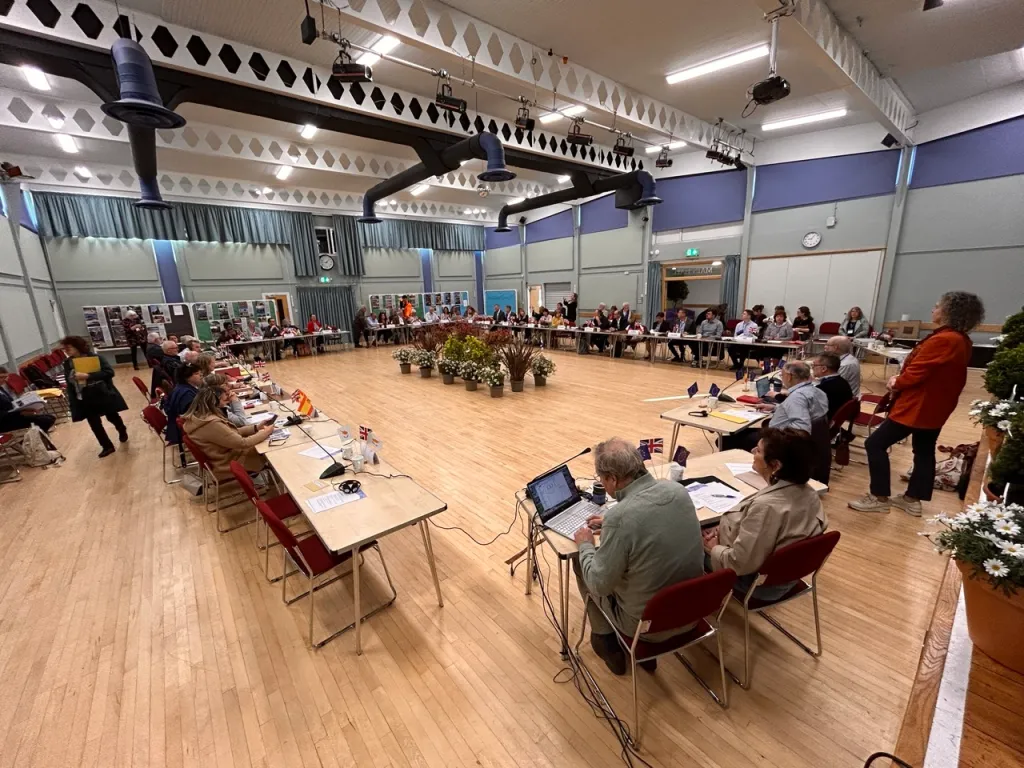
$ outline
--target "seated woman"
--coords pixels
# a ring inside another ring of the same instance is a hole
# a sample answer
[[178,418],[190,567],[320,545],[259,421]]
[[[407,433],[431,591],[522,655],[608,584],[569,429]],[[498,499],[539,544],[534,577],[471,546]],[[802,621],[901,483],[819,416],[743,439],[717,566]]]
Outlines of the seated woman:
[[792,323],[794,333],[798,339],[805,340],[812,336],[816,327],[812,316],[809,307],[805,306],[800,306]]
[[203,380],[202,371],[198,365],[186,363],[179,367],[176,373],[177,385],[164,400],[163,409],[167,419],[167,424],[165,435],[167,443],[181,446],[181,435],[176,422],[177,418],[184,416],[190,407]]
[[439,320],[442,323],[447,323],[452,320],[452,316],[449,308],[446,306],[442,308]]
[[244,410],[244,406],[232,386],[231,380],[223,374],[215,373],[203,378],[202,383],[205,387],[224,390],[227,394],[227,404],[222,410],[229,423],[236,427],[243,427],[249,424]]
[[[815,460],[815,444],[809,433],[802,430],[765,428],[760,432],[760,439],[752,454],[753,469],[769,484],[732,510],[723,515],[718,526],[703,530],[706,569],[710,571],[731,568],[740,576],[733,590],[742,598],[756,580],[759,568],[774,551],[789,544],[819,535],[827,529],[827,519],[818,494],[808,483]],[[763,600],[777,600],[789,592],[793,583],[755,589],[754,596]]]
[[384,329],[387,325],[391,323],[386,313],[382,311],[378,314],[376,326],[378,329],[377,338],[383,343],[388,343],[391,339],[392,335],[392,331]]
[[[788,320],[785,310],[778,309],[773,316],[772,320],[768,322],[763,331],[762,341],[791,341],[794,336],[793,327]],[[777,360],[782,357],[769,348],[760,348],[755,350],[757,359],[767,359]]]
[[264,458],[257,453],[254,446],[268,439],[276,427],[271,424],[261,427],[253,425],[237,428],[231,425],[225,417],[222,409],[228,406],[229,396],[225,388],[212,388],[204,385],[197,393],[184,419],[184,432],[208,458],[214,475],[219,481],[231,478],[230,463],[237,460],[249,473],[256,473],[265,468]]

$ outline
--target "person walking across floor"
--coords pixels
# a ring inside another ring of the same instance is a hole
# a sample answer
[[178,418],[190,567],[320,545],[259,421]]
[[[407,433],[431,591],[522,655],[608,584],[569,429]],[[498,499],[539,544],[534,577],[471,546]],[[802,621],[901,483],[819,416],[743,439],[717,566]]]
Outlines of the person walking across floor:
[[[922,502],[931,500],[935,473],[935,448],[941,429],[956,407],[960,395],[965,386],[972,347],[968,333],[980,323],[984,316],[984,306],[977,295],[961,291],[953,291],[942,295],[932,310],[932,322],[939,326],[908,355],[900,373],[890,378],[887,385],[893,399],[887,418],[867,439],[865,444],[870,474],[870,490],[866,495],[848,504],[852,509],[863,512],[888,512],[893,505],[916,517],[922,514]],[[906,493],[891,498],[889,448],[907,437],[911,437],[914,462]]]
[[138,352],[141,348],[145,357],[147,338],[147,333],[146,328],[138,314],[133,310],[128,310],[122,320],[127,344],[130,350],[133,367],[135,370],[139,370],[138,359]]
[[[114,453],[115,448],[101,423],[104,417],[115,427],[121,443],[128,442],[128,431],[119,413],[128,410],[127,404],[113,382],[114,370],[106,360],[90,351],[89,344],[83,337],[69,336],[60,341],[67,358],[63,362],[65,377],[68,384],[68,401],[73,422],[87,421],[101,448],[99,459]],[[93,368],[92,372],[76,371],[76,360],[84,362],[78,363],[79,368]]]

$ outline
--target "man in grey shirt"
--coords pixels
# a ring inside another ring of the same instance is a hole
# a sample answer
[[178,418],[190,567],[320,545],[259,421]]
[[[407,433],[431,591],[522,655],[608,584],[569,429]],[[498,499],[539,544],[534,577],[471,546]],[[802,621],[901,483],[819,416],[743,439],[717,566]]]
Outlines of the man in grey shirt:
[[[616,628],[630,638],[634,635],[648,601],[663,588],[703,574],[703,550],[699,523],[693,503],[682,484],[665,480],[659,482],[649,474],[635,447],[616,437],[598,444],[594,450],[596,475],[617,502],[601,517],[593,518],[573,536],[579,547],[579,557],[574,565],[581,594],[598,605],[587,603],[587,614],[592,627],[591,646],[615,675],[624,675],[626,670],[625,654],[615,635]],[[644,639],[657,642],[687,629],[646,635]],[[641,664],[647,671],[655,671],[656,659]],[[601,532],[601,548],[595,548],[594,529]]]
[[[722,321],[716,317],[716,313],[714,309],[708,309],[705,314],[705,318],[696,327],[695,332],[704,339],[722,339],[724,332],[724,327]],[[702,354],[702,346],[703,342],[698,341],[688,342],[693,355],[692,366],[699,367]]]
[[789,392],[781,404],[761,406],[758,408],[774,410],[769,423],[770,427],[782,429],[788,427],[803,430],[811,434],[814,421],[826,418],[828,409],[828,399],[824,392],[813,385],[811,370],[807,363],[800,361],[792,361],[785,364],[782,370],[781,377],[784,388]]
[[839,375],[848,382],[855,398],[860,398],[861,371],[859,360],[852,354],[853,344],[850,338],[843,336],[835,336],[826,341],[824,351],[837,355],[840,359]]

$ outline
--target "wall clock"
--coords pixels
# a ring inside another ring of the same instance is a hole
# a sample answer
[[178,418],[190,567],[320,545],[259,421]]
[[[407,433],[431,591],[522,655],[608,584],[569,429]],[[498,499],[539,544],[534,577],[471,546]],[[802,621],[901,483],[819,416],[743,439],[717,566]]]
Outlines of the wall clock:
[[818,232],[811,231],[807,233],[802,239],[802,244],[805,248],[810,249],[816,248],[820,244],[822,237]]
[[319,260],[319,264],[322,270],[328,271],[334,268],[335,262],[333,258],[329,255],[324,254],[320,256]]

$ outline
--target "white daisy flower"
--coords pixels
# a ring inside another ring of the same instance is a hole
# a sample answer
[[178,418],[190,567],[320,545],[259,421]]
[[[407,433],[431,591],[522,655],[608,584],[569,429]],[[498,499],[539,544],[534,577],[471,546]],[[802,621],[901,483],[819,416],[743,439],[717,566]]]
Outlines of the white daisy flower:
[[963,513],[962,512],[963,518],[972,523],[978,523],[982,518],[982,512],[974,510],[970,510]]
[[1002,561],[996,558],[987,559],[983,564],[986,572],[990,575],[999,578],[1008,575],[1009,569]]
[[989,531],[978,531],[975,535],[980,538],[987,540],[998,546],[1002,540],[997,536],[993,533]]
[[1008,541],[999,541],[998,545],[1004,555],[1008,555],[1017,558],[1024,558],[1024,545]]
[[1005,419],[1000,421],[996,423],[997,430],[1005,432],[1010,430],[1011,422]]
[[988,510],[986,514],[992,521],[1002,521],[1011,519],[1010,513],[1003,509],[997,507],[993,507]]
[[994,527],[996,532],[1005,536],[1015,536],[1020,533],[1021,527],[1016,523],[1005,520],[996,523]]
[[969,411],[969,415],[972,416],[976,416],[981,414],[981,410],[977,409],[976,409]]

